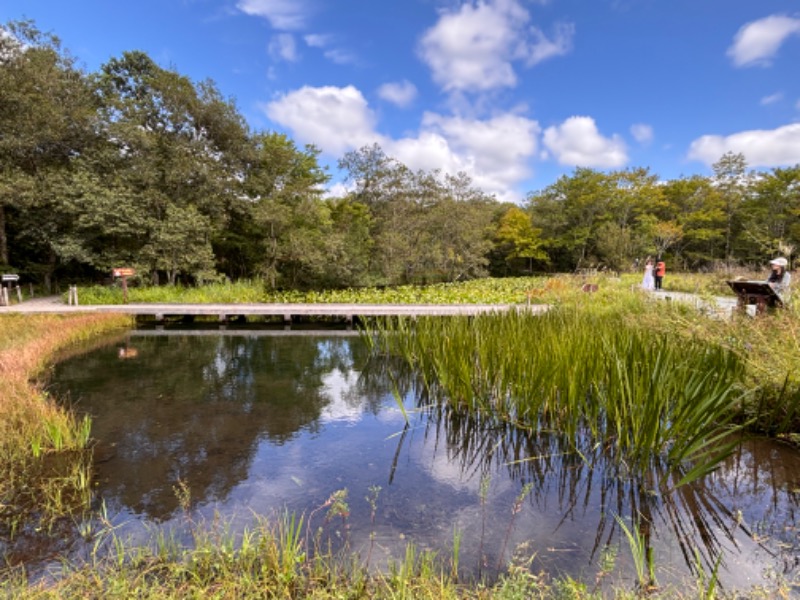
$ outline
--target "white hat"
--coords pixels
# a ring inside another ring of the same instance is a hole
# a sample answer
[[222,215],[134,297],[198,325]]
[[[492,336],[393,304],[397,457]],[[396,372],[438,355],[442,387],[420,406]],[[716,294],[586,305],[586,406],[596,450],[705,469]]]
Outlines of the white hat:
[[775,265],[781,266],[782,267],[786,267],[788,264],[787,258],[780,257],[770,261],[770,264]]

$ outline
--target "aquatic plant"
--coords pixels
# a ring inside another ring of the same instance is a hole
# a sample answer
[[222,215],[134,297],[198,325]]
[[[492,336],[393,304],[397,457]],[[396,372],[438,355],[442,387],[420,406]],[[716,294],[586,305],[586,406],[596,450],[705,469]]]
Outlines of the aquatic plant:
[[655,575],[655,567],[652,549],[647,543],[644,535],[640,530],[639,524],[635,523],[629,528],[621,517],[617,515],[615,518],[628,541],[637,577],[637,584],[640,590],[645,593],[653,591],[657,585]]
[[742,364],[734,352],[701,342],[676,341],[629,324],[622,312],[594,311],[565,307],[537,317],[522,311],[468,318],[400,320],[385,321],[365,334],[376,337],[374,351],[397,356],[417,369],[433,399],[534,431],[559,431],[579,453],[585,439],[610,451],[633,472],[645,472],[654,460],[664,460],[673,467],[693,463],[682,481],[688,481],[705,473],[730,450],[722,441],[739,426],[734,424],[735,407],[743,401]]

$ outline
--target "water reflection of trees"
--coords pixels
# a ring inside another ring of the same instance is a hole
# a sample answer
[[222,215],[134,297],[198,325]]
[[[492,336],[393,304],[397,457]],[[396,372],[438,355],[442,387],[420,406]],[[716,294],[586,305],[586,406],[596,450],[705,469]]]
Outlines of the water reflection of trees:
[[332,371],[350,372],[363,349],[348,338],[211,336],[135,337],[136,359],[119,361],[117,348],[111,347],[57,365],[53,378],[56,395],[68,390],[77,409],[94,415],[93,437],[100,441],[96,450],[98,477],[102,480],[105,497],[155,520],[169,517],[179,506],[174,489],[179,480],[187,484],[194,504],[225,497],[235,485],[246,479],[260,440],[282,445],[302,431],[318,431],[321,413],[330,401],[323,380]]
[[[591,556],[594,560],[605,546],[614,544],[620,533],[615,515],[632,518],[638,526],[646,547],[651,548],[656,537],[673,536],[689,569],[696,572],[699,558],[705,570],[710,573],[720,559],[723,569],[726,565],[726,548],[736,550],[743,534],[756,543],[765,541],[742,516],[740,490],[749,487],[750,515],[761,514],[762,518],[779,517],[764,528],[781,543],[761,546],[767,553],[774,554],[776,547],[783,547],[785,572],[797,568],[796,512],[798,507],[797,469],[793,479],[776,476],[774,461],[763,455],[763,441],[744,440],[735,454],[714,473],[691,484],[676,486],[686,472],[667,469],[665,462],[654,458],[647,473],[636,473],[628,470],[623,460],[615,454],[613,447],[602,447],[587,433],[570,440],[558,432],[545,429],[533,431],[494,419],[489,415],[469,414],[453,409],[445,402],[431,402],[429,397],[420,397],[419,404],[428,414],[426,434],[438,449],[443,447],[451,464],[458,464],[463,473],[483,478],[504,469],[520,485],[531,484],[530,503],[552,511],[554,499],[562,516],[559,526],[568,520],[597,518]],[[789,469],[777,468],[780,473],[787,476]],[[786,552],[786,542],[791,543],[791,552]]]

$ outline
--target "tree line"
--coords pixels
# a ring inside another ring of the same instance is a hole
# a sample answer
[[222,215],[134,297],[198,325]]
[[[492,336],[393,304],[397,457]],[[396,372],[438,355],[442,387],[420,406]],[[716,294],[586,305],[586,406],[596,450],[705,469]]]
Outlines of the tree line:
[[530,193],[521,206],[503,203],[476,187],[467,175],[410,169],[374,145],[347,153],[337,162],[350,191],[343,197],[326,197],[325,187],[330,178],[314,145],[299,147],[284,134],[250,129],[232,99],[224,97],[213,81],[195,82],[173,70],[160,67],[145,52],[131,51],[109,60],[96,72],[86,73],[53,34],[41,33],[31,21],[15,21],[0,28],[0,268],[50,288],[58,280],[103,280],[117,267],[134,267],[144,280],[154,283],[199,283],[223,279],[261,278],[272,288],[339,287],[431,282],[595,267],[624,270],[638,257],[657,254],[670,257],[676,266],[692,269],[759,260],[774,252],[792,253],[800,232],[800,166],[763,173],[749,172],[742,155],[723,155],[710,177],[693,177],[664,182],[644,168],[606,173],[580,168],[540,191]]

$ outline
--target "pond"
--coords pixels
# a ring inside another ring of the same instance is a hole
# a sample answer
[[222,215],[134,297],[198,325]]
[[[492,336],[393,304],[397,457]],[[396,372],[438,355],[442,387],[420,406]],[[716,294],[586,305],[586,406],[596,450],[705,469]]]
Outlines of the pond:
[[[492,577],[515,556],[530,563],[531,570],[603,584],[634,585],[635,572],[628,540],[616,516],[633,529],[631,515],[639,515],[646,542],[652,549],[659,584],[693,585],[699,568],[710,574],[719,560],[719,579],[728,589],[798,580],[800,548],[797,523],[800,506],[800,453],[776,442],[747,439],[711,476],[666,494],[648,489],[600,452],[577,457],[555,432],[530,433],[428,404],[414,377],[371,355],[363,339],[351,331],[207,330],[130,331],[126,337],[57,364],[51,376],[51,391],[93,419],[97,500],[118,533],[134,543],[148,543],[157,527],[189,544],[191,524],[221,520],[234,531],[241,531],[262,516],[275,520],[287,511],[306,516],[309,528],[335,546],[354,550],[375,569],[402,559],[407,543],[435,551],[447,561],[457,547],[463,577]],[[346,489],[348,514],[327,519],[326,500]],[[75,539],[60,549],[77,558],[90,546]],[[46,565],[47,553],[37,558]]]

